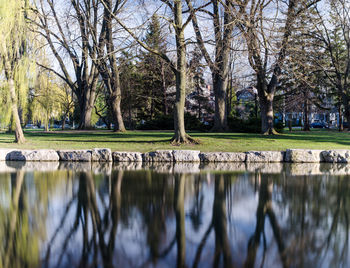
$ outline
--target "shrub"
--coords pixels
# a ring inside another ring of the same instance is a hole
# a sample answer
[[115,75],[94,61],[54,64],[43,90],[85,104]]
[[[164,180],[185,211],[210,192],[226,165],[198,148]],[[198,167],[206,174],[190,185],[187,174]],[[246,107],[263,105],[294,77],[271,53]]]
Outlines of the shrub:
[[174,125],[173,121],[173,117],[170,115],[160,115],[154,118],[155,119],[145,121],[142,125],[141,123],[137,125],[137,129],[144,130],[169,130],[173,129],[173,125]]
[[274,124],[274,126],[275,130],[280,133],[283,133],[284,127],[284,126],[283,122],[280,121]]
[[240,118],[233,117],[229,117],[228,120],[228,125],[231,131],[235,132],[248,133],[260,133],[261,131],[261,120],[259,117],[258,119],[254,118],[249,118],[248,120],[244,120]]
[[[232,132],[249,133],[261,133],[261,119],[259,118],[252,117],[245,120],[235,117],[229,117],[228,120],[228,125],[230,129]],[[282,133],[284,128],[283,122],[279,122],[275,124],[274,123],[274,127],[277,132]]]
[[[173,115],[160,115],[158,116],[152,120],[145,121],[143,124],[138,124],[137,129],[142,130],[173,130],[174,128],[174,124]],[[204,124],[195,116],[188,113],[185,113],[185,128],[186,130],[190,130],[205,131],[209,129],[211,127]]]

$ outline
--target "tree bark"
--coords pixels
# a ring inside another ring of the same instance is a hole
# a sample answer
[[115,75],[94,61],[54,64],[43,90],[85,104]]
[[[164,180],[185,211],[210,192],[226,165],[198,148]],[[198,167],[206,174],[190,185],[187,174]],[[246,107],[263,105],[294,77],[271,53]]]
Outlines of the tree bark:
[[[121,97],[122,99],[120,80],[119,66],[117,64],[117,59],[115,55],[115,50],[113,36],[113,25],[112,27],[113,14],[110,12],[116,12],[118,4],[116,2],[116,7],[112,8],[112,0],[106,0],[105,3],[106,4],[104,16],[103,27],[104,32],[101,33],[101,39],[105,38],[106,50],[108,54],[106,59],[108,62],[103,62],[103,60],[99,60],[98,65],[99,70],[104,81],[105,85],[108,89],[110,94],[110,104],[113,114],[114,132],[124,132],[126,131],[122,116],[121,107]],[[99,49],[99,58],[103,58],[101,53],[103,53],[105,49]]]
[[79,129],[83,130],[86,129],[92,129],[92,125],[91,122],[93,106],[91,106],[89,105],[90,101],[86,99],[85,99],[80,107],[80,113],[81,115],[80,124],[78,128]]
[[186,81],[186,74],[185,70],[181,70],[176,73],[176,88],[177,86],[174,114],[174,133],[173,142],[176,143],[184,143],[188,142],[188,135],[187,135],[185,130],[184,113],[185,99]]
[[113,92],[112,96],[111,97],[111,104],[113,115],[114,128],[113,129],[114,132],[124,132],[126,131],[123,120],[122,116],[121,107],[121,92]]
[[[274,118],[273,107],[274,94],[271,93],[266,96],[262,94],[260,94],[259,98],[261,113],[261,124],[262,134],[267,135],[277,134],[275,130],[274,131],[273,122]],[[263,93],[265,91],[259,91],[259,93]]]
[[11,101],[11,108],[12,112],[13,120],[15,124],[15,142],[19,144],[21,144],[25,143],[25,139],[22,128],[18,111],[17,97],[16,93],[15,84],[13,78],[9,78],[11,79],[8,79],[9,88]]
[[181,0],[175,0],[174,3],[175,30],[176,40],[177,60],[176,81],[176,96],[174,114],[174,135],[172,139],[172,143],[175,144],[188,143],[195,141],[187,135],[185,129],[184,111],[185,107],[186,87],[186,48],[184,36],[184,30],[182,20],[182,5]]
[[119,70],[117,66],[113,67],[116,68],[114,72],[115,76],[114,78],[115,80],[114,87],[111,91],[111,103],[113,115],[114,126],[113,131],[116,132],[124,132],[126,131],[122,115],[121,106],[121,98],[122,98],[120,82],[119,75]]
[[64,114],[62,124],[62,130],[65,130],[65,123],[67,116],[67,114]]
[[45,126],[45,132],[48,132],[49,130],[49,119],[48,115],[46,115]]
[[225,131],[228,129],[227,122],[227,102],[226,104],[228,77],[230,48],[231,44],[233,28],[235,23],[230,13],[230,9],[231,3],[228,1],[223,1],[223,8],[224,12],[222,17],[220,14],[220,1],[216,0],[212,1],[213,11],[213,25],[215,36],[215,59],[212,60],[206,48],[204,40],[197,20],[196,13],[190,0],[186,0],[186,2],[191,14],[192,23],[195,33],[198,45],[212,73],[213,87],[215,98],[215,103],[214,126],[211,130],[216,132]]
[[226,100],[228,80],[227,75],[223,77],[221,77],[219,73],[215,73],[212,75],[213,79],[213,85],[215,97],[215,109],[214,126],[212,130],[216,132],[227,131],[227,109]]

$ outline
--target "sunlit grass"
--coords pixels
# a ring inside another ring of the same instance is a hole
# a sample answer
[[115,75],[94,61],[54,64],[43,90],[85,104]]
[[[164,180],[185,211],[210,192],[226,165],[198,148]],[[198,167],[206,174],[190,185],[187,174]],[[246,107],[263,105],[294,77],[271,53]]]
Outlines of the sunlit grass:
[[126,133],[114,133],[110,131],[59,131],[46,133],[41,131],[30,131],[25,132],[27,143],[23,145],[17,145],[13,142],[14,138],[13,134],[3,133],[0,134],[0,148],[47,149],[79,149],[102,148],[110,148],[114,151],[139,151],[143,152],[161,149],[192,149],[204,151],[238,151],[261,150],[284,150],[288,148],[331,149],[350,149],[350,132],[345,132],[340,133],[334,130],[316,130],[309,132],[295,131],[273,136],[265,136],[258,134],[234,133],[208,133],[192,132],[189,134],[202,142],[198,145],[192,145],[172,146],[169,141],[172,136],[172,131],[130,131]]

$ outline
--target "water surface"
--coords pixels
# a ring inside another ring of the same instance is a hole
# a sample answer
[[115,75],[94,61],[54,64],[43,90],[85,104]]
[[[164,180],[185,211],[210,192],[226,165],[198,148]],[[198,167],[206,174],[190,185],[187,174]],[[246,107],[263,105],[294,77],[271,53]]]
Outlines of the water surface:
[[350,267],[349,250],[350,168],[345,165],[298,164],[217,164],[213,165],[187,164],[164,164],[149,166],[134,164],[105,165],[84,163],[28,163],[0,162],[0,267]]

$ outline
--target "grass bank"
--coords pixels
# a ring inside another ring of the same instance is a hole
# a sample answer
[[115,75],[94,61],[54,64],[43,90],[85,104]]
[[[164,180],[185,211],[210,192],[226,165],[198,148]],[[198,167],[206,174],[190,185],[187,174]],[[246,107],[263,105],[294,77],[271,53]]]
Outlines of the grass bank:
[[201,141],[201,145],[191,145],[173,146],[168,142],[172,136],[172,132],[168,131],[130,131],[126,133],[115,133],[103,130],[99,131],[57,131],[53,132],[32,131],[25,131],[27,143],[23,145],[16,145],[13,141],[14,139],[13,134],[3,133],[0,134],[0,148],[42,149],[78,149],[101,148],[109,148],[115,151],[138,151],[142,152],[151,151],[159,149],[192,149],[204,151],[231,151],[268,150],[284,150],[288,148],[315,149],[350,149],[350,133],[327,130],[316,130],[308,132],[297,131],[274,136],[265,136],[258,134],[234,133],[203,133],[193,132],[189,134]]

